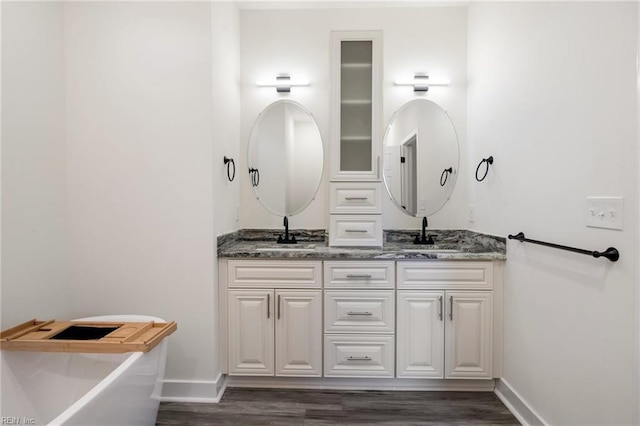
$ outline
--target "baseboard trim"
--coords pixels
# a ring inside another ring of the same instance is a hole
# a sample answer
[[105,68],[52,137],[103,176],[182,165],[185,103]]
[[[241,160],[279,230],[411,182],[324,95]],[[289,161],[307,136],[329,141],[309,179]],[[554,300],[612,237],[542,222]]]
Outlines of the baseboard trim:
[[218,385],[217,392],[217,399],[216,403],[220,402],[223,397],[225,392],[227,388],[227,375],[220,374],[218,377],[217,381]]
[[504,379],[497,379],[496,384],[495,393],[498,397],[511,412],[522,425],[529,426],[548,426],[548,424]]
[[208,403],[218,403],[222,397],[226,388],[225,376],[219,373],[215,381],[185,380],[163,380],[163,391],[160,400],[163,402],[185,402]]
[[494,390],[496,382],[492,379],[484,380],[449,380],[427,379],[380,379],[318,378],[258,377],[228,376],[225,385],[231,388],[284,388],[293,389],[297,388],[312,389],[362,390],[434,391],[467,391],[490,392]]

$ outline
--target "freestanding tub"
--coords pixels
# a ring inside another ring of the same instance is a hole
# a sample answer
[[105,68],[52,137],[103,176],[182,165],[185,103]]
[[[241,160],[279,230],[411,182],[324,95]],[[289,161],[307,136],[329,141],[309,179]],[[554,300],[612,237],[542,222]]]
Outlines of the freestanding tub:
[[[148,353],[136,352],[120,354],[68,353],[0,351],[1,373],[0,413],[4,422],[15,424],[87,425],[155,425],[164,375],[167,347],[166,338]],[[136,315],[112,315],[77,319],[85,321],[117,321],[144,322],[149,321],[166,322],[159,318]]]

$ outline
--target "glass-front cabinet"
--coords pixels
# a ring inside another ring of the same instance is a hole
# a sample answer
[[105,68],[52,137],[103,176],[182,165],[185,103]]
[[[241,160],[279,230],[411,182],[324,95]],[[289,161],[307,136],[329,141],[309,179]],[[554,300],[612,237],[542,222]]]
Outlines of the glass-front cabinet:
[[381,173],[381,113],[382,99],[381,92],[382,70],[382,31],[334,31],[332,35],[332,103],[331,107],[330,216],[329,245],[334,246],[382,246]]
[[380,181],[381,109],[381,77],[382,35],[381,31],[332,31],[332,89],[331,181]]

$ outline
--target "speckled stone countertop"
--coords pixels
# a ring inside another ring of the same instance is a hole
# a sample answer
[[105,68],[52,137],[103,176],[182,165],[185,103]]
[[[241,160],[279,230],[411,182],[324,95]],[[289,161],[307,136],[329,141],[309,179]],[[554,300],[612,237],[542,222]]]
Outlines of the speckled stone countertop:
[[440,230],[428,229],[428,234],[434,235],[435,245],[414,245],[413,240],[420,230],[384,230],[384,247],[331,247],[327,245],[328,238],[325,230],[291,230],[290,234],[296,237],[298,245],[276,244],[277,237],[282,234],[282,230],[244,229],[218,237],[218,256],[222,258],[301,259],[327,259],[420,260],[430,259],[451,260],[506,260],[506,238],[483,234],[467,230]]

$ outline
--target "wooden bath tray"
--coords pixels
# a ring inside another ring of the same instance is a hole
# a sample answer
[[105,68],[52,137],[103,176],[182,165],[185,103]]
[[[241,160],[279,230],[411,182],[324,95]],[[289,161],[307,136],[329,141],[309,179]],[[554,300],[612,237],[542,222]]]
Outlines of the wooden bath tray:
[[147,322],[109,322],[75,321],[58,321],[54,320],[44,321],[33,319],[0,333],[0,349],[20,351],[104,353],[147,352],[154,348],[162,339],[176,331],[178,325],[174,322],[165,323]]

